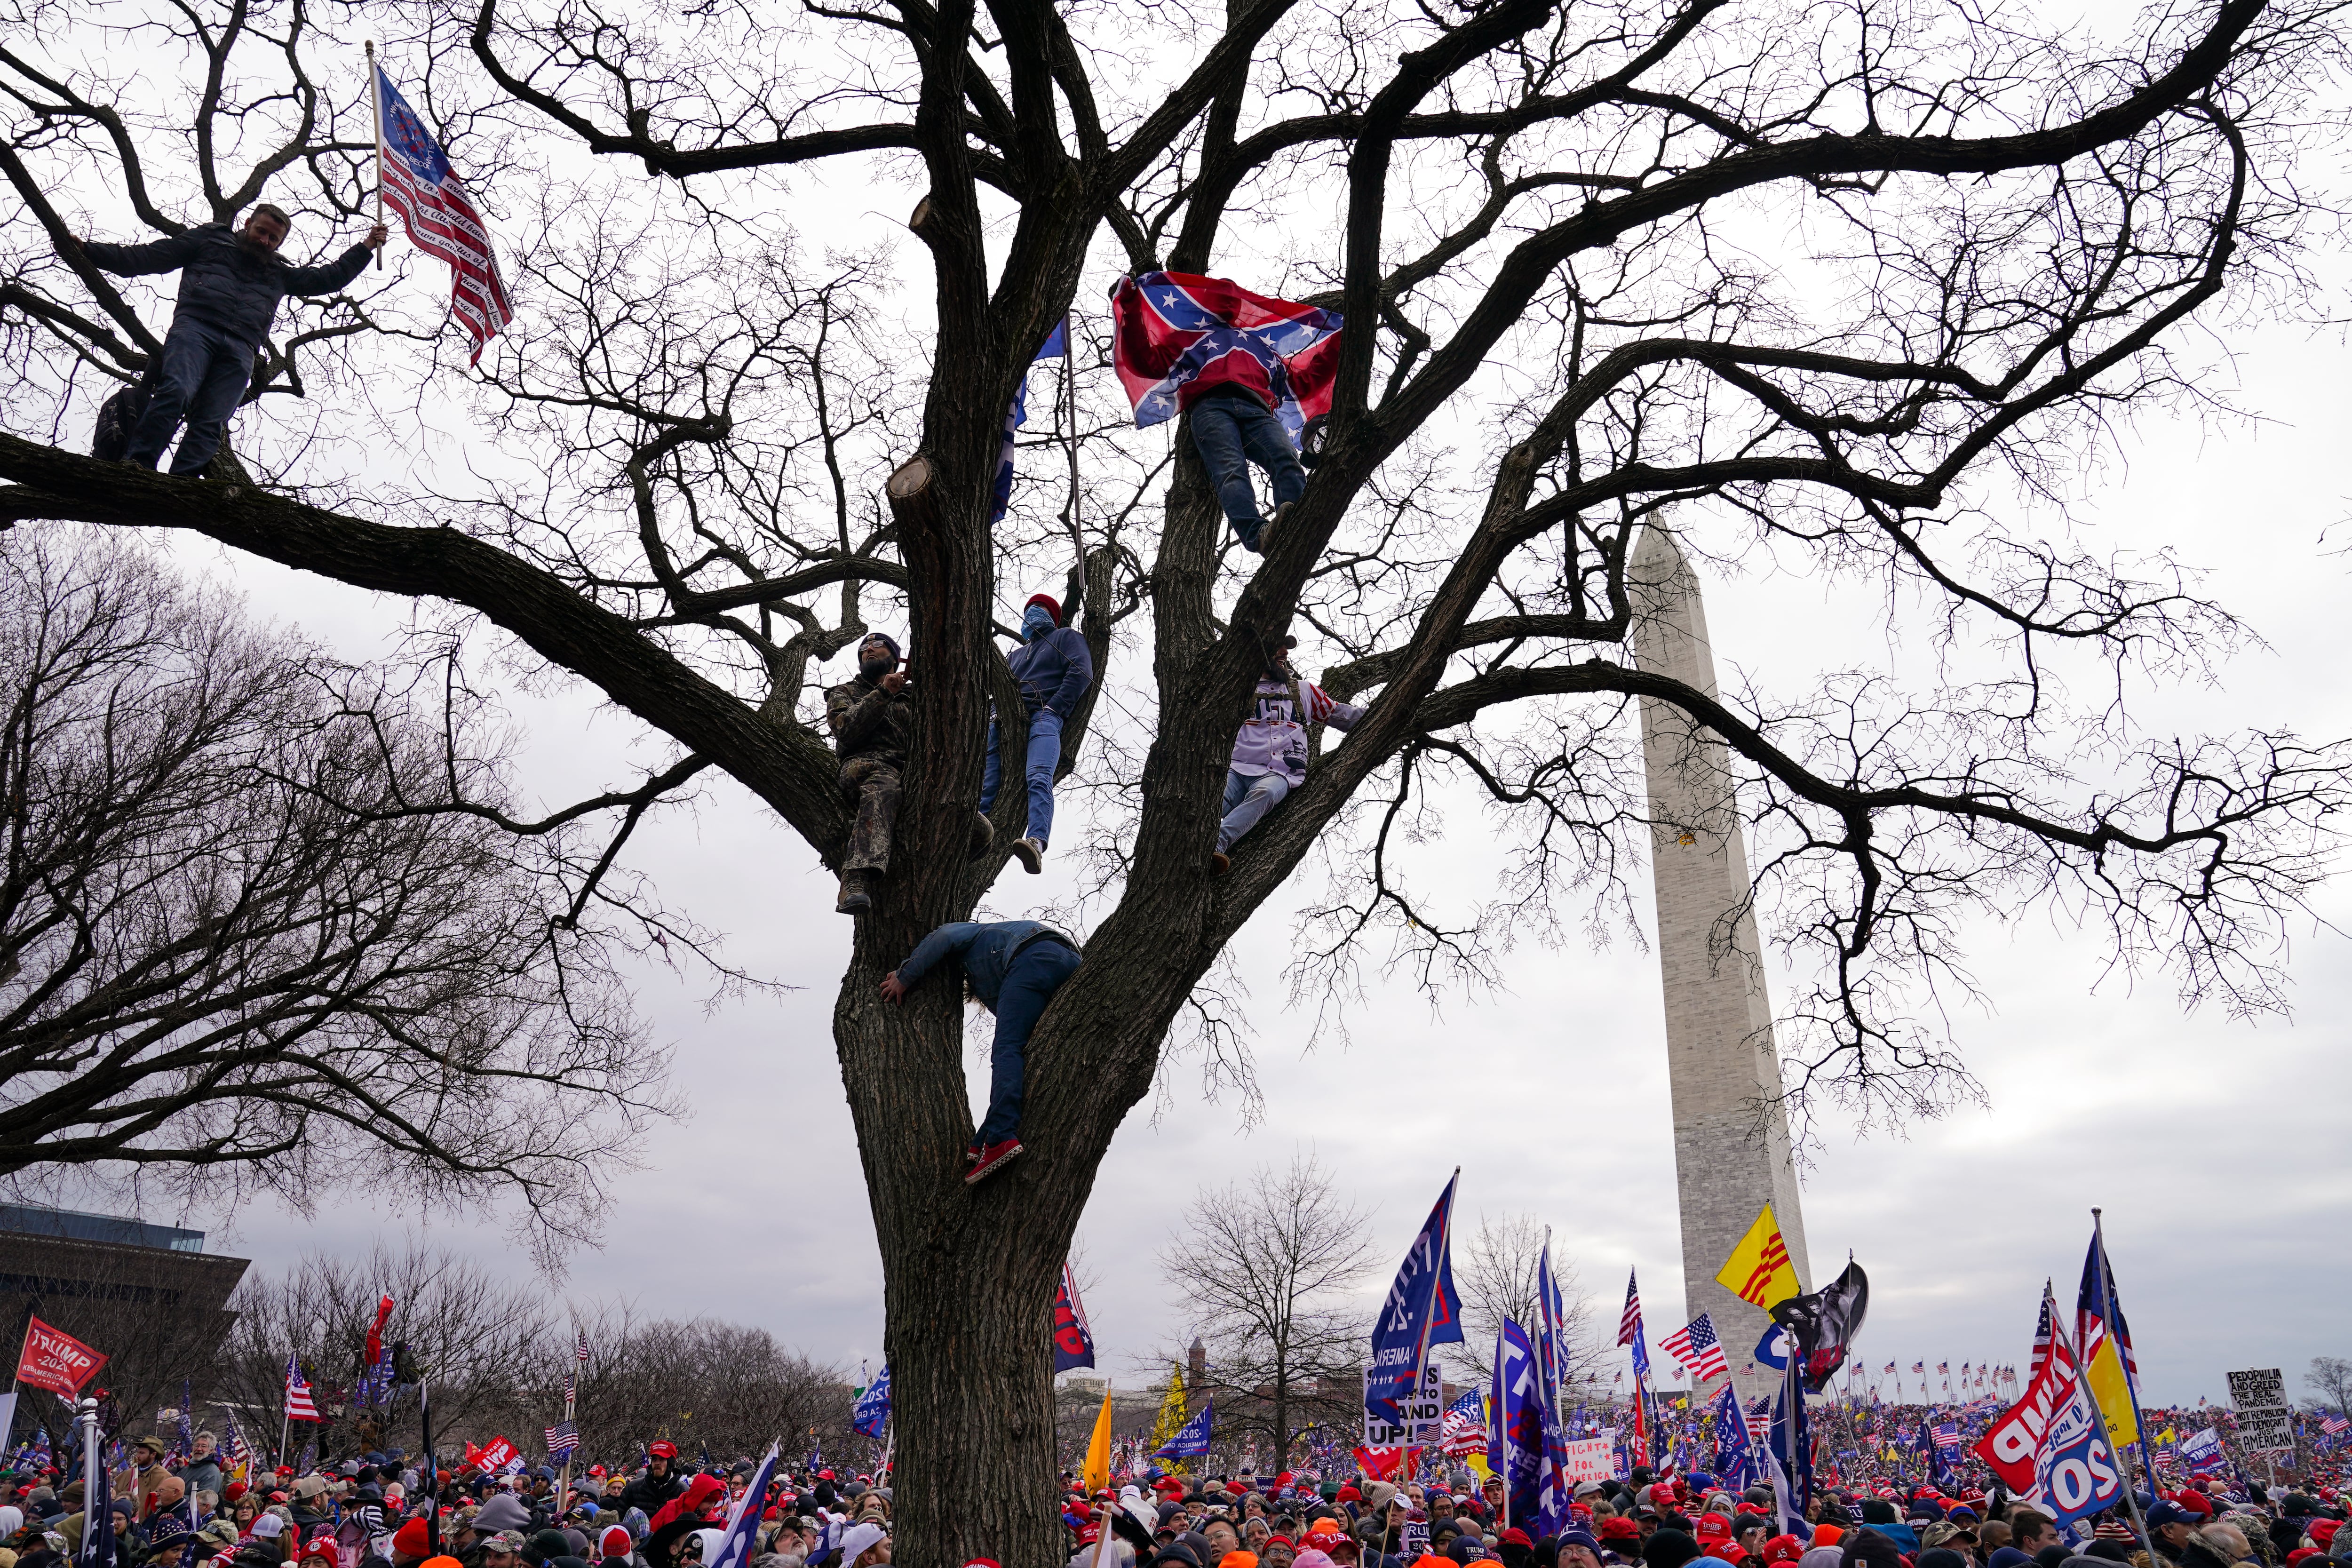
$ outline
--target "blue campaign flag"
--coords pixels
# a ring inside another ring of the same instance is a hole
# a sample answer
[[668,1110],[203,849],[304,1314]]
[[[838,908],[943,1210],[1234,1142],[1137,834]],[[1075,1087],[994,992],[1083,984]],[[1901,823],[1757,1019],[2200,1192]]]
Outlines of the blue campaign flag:
[[883,1436],[884,1428],[891,1414],[890,1370],[887,1363],[881,1371],[857,1399],[853,1411],[853,1429],[859,1434],[878,1440]]
[[1532,1526],[1543,1510],[1542,1485],[1545,1452],[1544,1404],[1534,1347],[1525,1329],[1507,1319],[1497,1337],[1491,1392],[1488,1463],[1505,1480],[1505,1504],[1509,1522]]
[[1558,1399],[1560,1383],[1562,1327],[1566,1314],[1564,1300],[1549,1262],[1549,1232],[1548,1226],[1538,1266],[1538,1331],[1537,1340],[1538,1361],[1548,1408]]
[[715,1554],[711,1554],[703,1568],[745,1568],[754,1553],[756,1540],[767,1504],[767,1491],[778,1462],[779,1446],[773,1443],[743,1494],[733,1502],[724,1525],[722,1539]]
[[1786,1379],[1775,1401],[1767,1458],[1771,1469],[1771,1482],[1780,1515],[1780,1531],[1790,1532],[1802,1521],[1812,1498],[1813,1481],[1811,1460],[1812,1444],[1802,1394],[1790,1401]]
[[1786,1371],[1787,1363],[1788,1344],[1786,1331],[1778,1322],[1769,1325],[1755,1349],[1753,1360],[1776,1371]]
[[1373,1328],[1365,1399],[1366,1411],[1375,1418],[1393,1424],[1402,1421],[1400,1401],[1412,1396],[1421,1384],[1427,1350],[1433,1344],[1463,1342],[1458,1303],[1450,1272],[1450,1215],[1459,1174],[1458,1166],[1407,1253]]
[[1204,1405],[1202,1411],[1192,1418],[1168,1442],[1153,1451],[1154,1458],[1190,1458],[1206,1457],[1211,1445],[1213,1416],[1213,1402]]
[[1734,1385],[1727,1380],[1713,1402],[1716,1446],[1714,1463],[1721,1486],[1736,1492],[1757,1483],[1760,1477],[1746,1417]]
[[[991,523],[1001,521],[1007,510],[1013,476],[1013,458],[1016,430],[1025,423],[1026,372],[1006,415],[992,504]],[[1066,316],[1051,332],[1032,361],[1069,357],[1068,321]]]

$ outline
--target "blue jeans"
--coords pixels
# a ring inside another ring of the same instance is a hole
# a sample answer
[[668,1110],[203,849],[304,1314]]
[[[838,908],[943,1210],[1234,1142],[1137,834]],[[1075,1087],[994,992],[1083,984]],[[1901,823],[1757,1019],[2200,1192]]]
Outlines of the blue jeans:
[[1080,966],[1081,956],[1058,942],[1044,938],[1019,951],[1007,971],[998,995],[992,1058],[992,1096],[988,1110],[974,1138],[982,1149],[1016,1135],[1024,1099],[1024,1056],[1031,1032],[1055,993]]
[[1224,790],[1217,848],[1220,853],[1226,852],[1290,792],[1291,784],[1282,774],[1271,773],[1253,776],[1229,771]]
[[1223,513],[1246,548],[1257,551],[1262,525],[1247,465],[1254,461],[1267,471],[1276,507],[1298,500],[1306,487],[1305,472],[1285,426],[1255,396],[1220,395],[1203,397],[1190,408],[1189,420],[1195,446],[1215,488]]
[[169,469],[174,476],[198,475],[220,447],[226,424],[239,404],[251,373],[255,345],[231,340],[221,328],[186,316],[175,316],[164,341],[152,381],[147,410],[129,438],[124,460],[152,468],[184,419],[186,428]]
[[[1059,714],[1045,708],[1028,720],[1025,765],[1029,801],[1026,834],[1042,844],[1048,844],[1054,814],[1054,775],[1060,758],[1063,721]],[[990,726],[979,810],[984,815],[992,809],[1002,784],[1003,772],[998,727],[993,720]]]

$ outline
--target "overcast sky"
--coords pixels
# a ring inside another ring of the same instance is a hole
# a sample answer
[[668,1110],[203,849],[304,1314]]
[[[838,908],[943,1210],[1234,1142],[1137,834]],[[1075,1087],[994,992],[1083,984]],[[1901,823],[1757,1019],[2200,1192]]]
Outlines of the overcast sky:
[[[2283,1366],[2293,1392],[2313,1355],[2352,1354],[2345,1225],[2352,1196],[2345,1142],[2352,953],[2342,932],[2317,923],[2293,932],[2294,1020],[2182,1012],[2172,975],[2111,973],[2100,938],[2039,908],[1969,931],[1969,954],[1988,1005],[1951,1022],[1989,1101],[1888,1140],[1822,1124],[1803,1185],[1815,1281],[1854,1255],[1874,1289],[1858,1354],[1866,1364],[2025,1361],[2042,1278],[2070,1292],[2099,1205],[2147,1393],[2156,1401],[2223,1400],[2228,1369]],[[1080,1235],[1096,1284],[1087,1304],[1106,1369],[1139,1382],[1141,1355],[1190,1336],[1157,1261],[1192,1194],[1312,1150],[1375,1219],[1377,1293],[1452,1168],[1462,1166],[1460,1230],[1514,1211],[1547,1223],[1610,1327],[1629,1267],[1639,1268],[1654,1339],[1677,1324],[1682,1285],[1658,961],[1641,940],[1514,954],[1506,994],[1427,1005],[1406,979],[1368,973],[1349,1047],[1303,1050],[1309,1021],[1281,1007],[1293,900],[1276,898],[1235,943],[1255,1019],[1265,1116],[1253,1128],[1176,1068],[1160,1116],[1139,1108],[1107,1156]],[[605,1219],[606,1246],[573,1256],[563,1288],[579,1297],[631,1297],[646,1313],[731,1318],[850,1370],[881,1353],[881,1272],[829,1026],[850,932],[812,851],[724,781],[697,811],[657,819],[635,851],[671,902],[727,934],[733,961],[803,989],[707,1014],[702,989],[648,968],[640,994],[693,1114],[654,1131]],[[2091,472],[2072,524],[2089,551],[2173,549],[2266,641],[2227,664],[2216,687],[2134,694],[2141,725],[2154,733],[2288,725],[2316,740],[2352,733],[2344,658],[2352,578],[2342,547],[2352,405],[2343,342],[2273,328],[2226,331],[2239,403],[2264,416],[2253,426],[2152,417],[2123,435],[2121,458]],[[1926,677],[1919,644],[1888,633],[1878,606],[1759,563],[1745,576],[1703,575],[1720,679],[1790,697],[1856,663]],[[309,1249],[355,1250],[409,1228],[504,1267],[520,1267],[505,1214],[420,1215],[350,1203],[307,1220],[262,1205],[215,1228],[212,1246],[278,1268]],[[403,625],[405,606],[182,540],[181,559],[240,586],[255,611],[365,658]],[[533,725],[529,776],[554,802],[625,782],[634,724],[563,691],[513,700]],[[1428,882],[1458,900],[1477,897],[1494,867],[1485,821],[1465,799]],[[995,908],[1014,914],[1070,892],[1066,858],[1034,881],[1009,869]],[[840,212],[903,237],[897,192],[841,194]],[[1689,510],[1675,518],[1701,549],[1735,528]],[[2327,919],[2352,917],[2352,887],[2322,893]]]
[[[1874,1282],[1863,1362],[2023,1362],[2043,1276],[2070,1289],[2098,1205],[2152,1398],[2223,1400],[2225,1370],[2283,1365],[2294,1389],[2309,1357],[2352,1352],[2340,1305],[2352,1280],[2341,1239],[2352,1183],[2343,1153],[2352,955],[2335,930],[2295,932],[2294,1022],[2182,1013],[2169,975],[2108,973],[2101,942],[2042,910],[1970,932],[1970,955],[1990,1006],[1954,1024],[1990,1101],[1890,1142],[1823,1126],[1802,1199],[1817,1280],[1853,1253]],[[1155,1261],[1191,1193],[1312,1149],[1376,1219],[1379,1288],[1453,1165],[1462,1165],[1462,1222],[1522,1210],[1550,1225],[1603,1318],[1612,1320],[1628,1266],[1640,1268],[1654,1337],[1673,1326],[1682,1288],[1656,958],[1641,944],[1517,953],[1505,996],[1430,1009],[1403,980],[1370,975],[1349,1047],[1304,1053],[1305,1020],[1280,1008],[1288,905],[1277,899],[1237,943],[1259,1026],[1265,1118],[1253,1130],[1177,1070],[1164,1116],[1135,1113],[1107,1158],[1081,1236],[1097,1284],[1088,1306],[1108,1370],[1139,1380],[1136,1358],[1188,1332]],[[700,991],[649,972],[641,993],[694,1108],[690,1120],[656,1131],[607,1217],[607,1246],[574,1256],[566,1289],[580,1296],[629,1296],[648,1312],[738,1319],[846,1368],[880,1354],[880,1269],[828,1026],[849,931],[809,850],[723,784],[698,813],[665,821],[639,848],[670,899],[728,934],[733,958],[805,989],[706,1016]],[[2340,347],[2278,331],[2238,340],[2241,398],[2272,421],[2255,429],[2148,422],[2082,516],[2091,545],[2178,549],[2269,644],[2231,662],[2219,689],[2165,692],[2142,709],[2147,726],[2293,724],[2313,737],[2346,733],[2352,713],[2341,676],[2348,571],[2323,534],[2342,518],[2344,432],[2352,420]],[[1721,676],[1790,694],[1852,655],[1885,658],[1885,635],[1867,613],[1788,574],[1706,581]],[[349,1205],[307,1221],[260,1206],[213,1242],[274,1268],[308,1248],[352,1249],[420,1222],[436,1241],[507,1263],[504,1216],[415,1215]],[[195,545],[183,557],[242,585],[255,609],[362,654],[401,607]],[[535,705],[534,773],[552,794],[612,783],[625,724],[562,696]],[[1468,803],[1449,843],[1455,894],[1477,891],[1485,837]],[[998,891],[1005,910],[1067,890],[1065,871]],[[2332,916],[2352,908],[2340,887],[2324,898]]]

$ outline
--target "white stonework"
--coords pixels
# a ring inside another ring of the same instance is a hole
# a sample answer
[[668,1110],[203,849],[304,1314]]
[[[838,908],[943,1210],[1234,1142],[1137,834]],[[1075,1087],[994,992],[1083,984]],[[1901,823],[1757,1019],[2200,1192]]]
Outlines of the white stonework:
[[[1662,1301],[1647,1314],[1653,1343],[1703,1310],[1711,1312],[1743,1400],[1778,1386],[1772,1374],[1740,1375],[1769,1321],[1764,1312],[1727,1291],[1715,1278],[1767,1200],[1774,1208],[1802,1289],[1813,1288],[1786,1118],[1777,1100],[1780,1081],[1727,752],[1722,741],[1671,704],[1645,698],[1640,703],[1653,830],[1653,858],[1680,1211],[1686,1316],[1670,1322]],[[1633,637],[1639,668],[1716,696],[1715,668],[1698,583],[1673,540],[1653,526],[1645,529],[1628,568],[1635,611]]]

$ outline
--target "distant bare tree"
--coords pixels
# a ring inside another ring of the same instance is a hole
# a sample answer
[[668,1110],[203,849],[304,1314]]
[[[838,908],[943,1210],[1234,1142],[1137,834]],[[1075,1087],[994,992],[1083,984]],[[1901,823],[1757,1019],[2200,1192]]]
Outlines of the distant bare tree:
[[[690,1458],[706,1449],[716,1458],[759,1456],[771,1441],[782,1440],[785,1456],[797,1459],[817,1445],[838,1455],[850,1447],[851,1385],[841,1369],[781,1345],[768,1331],[709,1319],[640,1321],[625,1306],[607,1306],[581,1314],[576,1321],[588,1336],[589,1360],[580,1369],[579,1421],[586,1451],[634,1459],[640,1447],[660,1436],[675,1441]],[[532,1363],[537,1397],[551,1422],[561,1406],[557,1383],[573,1363],[568,1331],[553,1354]]]
[[2305,1376],[2305,1384],[2318,1392],[2317,1405],[2342,1413],[2352,1414],[2352,1358],[2335,1356],[2319,1356],[2313,1359]]
[[543,1287],[413,1239],[400,1247],[380,1244],[362,1258],[309,1254],[283,1275],[250,1274],[230,1302],[238,1316],[223,1355],[217,1397],[242,1409],[267,1415],[267,1432],[247,1430],[256,1446],[277,1444],[288,1356],[299,1356],[326,1421],[313,1435],[296,1430],[295,1447],[315,1434],[324,1452],[340,1453],[395,1443],[415,1452],[423,1436],[415,1391],[403,1390],[385,1406],[354,1409],[350,1395],[362,1367],[365,1336],[383,1296],[396,1302],[383,1335],[387,1343],[404,1343],[428,1384],[436,1440],[478,1439],[523,1413],[526,1379],[555,1352],[554,1319]]
[[[1533,1334],[1540,1319],[1538,1279],[1548,1232],[1531,1214],[1512,1211],[1494,1219],[1481,1214],[1479,1227],[1454,1257],[1454,1281],[1461,1299],[1465,1343],[1448,1353],[1461,1357],[1465,1378],[1490,1379],[1495,1342],[1505,1320],[1515,1321]],[[1587,1383],[1601,1356],[1591,1333],[1591,1301],[1578,1283],[1573,1268],[1563,1267],[1556,1257],[1552,1268],[1563,1304],[1561,1383],[1569,1388]]]
[[[137,1435],[152,1429],[159,1408],[180,1405],[184,1379],[191,1385],[200,1407],[215,1382],[226,1317],[186,1300],[188,1256],[143,1247],[116,1246],[82,1254],[75,1259],[84,1279],[68,1290],[51,1292],[43,1280],[17,1279],[7,1314],[0,1317],[0,1337],[21,1329],[17,1302],[28,1307],[54,1326],[100,1350],[109,1359],[90,1385],[111,1393],[123,1426]],[[21,1384],[16,1429],[26,1437],[37,1425],[56,1438],[68,1430],[73,1407],[49,1393]]]
[[432,810],[454,791],[503,806],[512,798],[481,707],[447,684],[427,698],[247,623],[225,594],[185,584],[138,542],[67,526],[16,529],[0,565],[0,1184],[35,1197],[112,1184],[208,1201],[266,1187],[297,1204],[348,1183],[442,1203],[520,1192],[547,1235],[586,1231],[603,1173],[624,1162],[639,1128],[667,1110],[661,1056],[650,1047],[607,960],[617,938],[596,899],[601,845],[580,842],[570,821],[548,821],[517,836],[489,819]]
[[[1304,1154],[1281,1170],[1263,1166],[1244,1181],[1221,1189],[1204,1189],[1185,1213],[1182,1232],[1160,1257],[1161,1272],[1208,1352],[1206,1379],[1188,1384],[1188,1394],[1216,1398],[1220,1438],[1258,1436],[1263,1461],[1276,1462],[1301,1431],[1321,1421],[1351,1426],[1360,1418],[1360,1376],[1370,1323],[1349,1293],[1371,1264],[1366,1215],[1337,1197],[1329,1171]],[[1181,1350],[1145,1358],[1154,1369],[1186,1359]]]

